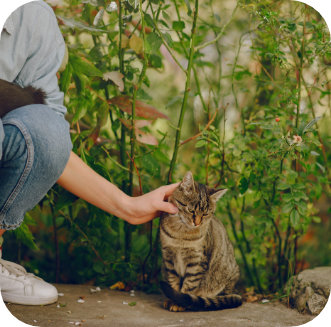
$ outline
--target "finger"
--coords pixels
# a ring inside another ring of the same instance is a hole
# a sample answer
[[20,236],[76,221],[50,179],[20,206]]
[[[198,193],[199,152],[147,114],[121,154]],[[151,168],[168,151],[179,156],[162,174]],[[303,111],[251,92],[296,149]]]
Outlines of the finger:
[[168,186],[163,186],[165,194],[165,198],[167,198],[172,194],[175,189],[180,183],[173,183],[175,184],[166,185]]
[[161,201],[157,203],[156,208],[159,211],[163,211],[169,213],[174,214],[178,212],[178,208],[173,204],[172,203],[164,202]]

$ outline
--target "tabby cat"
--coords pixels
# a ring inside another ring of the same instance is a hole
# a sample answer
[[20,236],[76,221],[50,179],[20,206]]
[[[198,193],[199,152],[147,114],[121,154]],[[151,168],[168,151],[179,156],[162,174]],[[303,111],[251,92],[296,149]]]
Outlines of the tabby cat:
[[163,256],[162,271],[164,282],[161,281],[161,287],[165,295],[171,300],[164,301],[164,307],[172,311],[183,311],[187,308],[197,310],[216,310],[239,307],[242,303],[242,297],[235,294],[235,286],[240,276],[240,271],[235,259],[233,247],[223,225],[214,215],[217,201],[226,193],[227,189],[217,190],[195,182],[190,170],[170,197],[168,201],[175,204],[178,208],[178,214],[163,213],[160,224],[160,232]]
[[0,79],[0,119],[4,117],[8,113],[13,110],[18,108],[33,104],[45,104],[46,95],[43,90],[34,88],[35,87],[29,86],[23,88],[13,83],[8,82],[4,80]]

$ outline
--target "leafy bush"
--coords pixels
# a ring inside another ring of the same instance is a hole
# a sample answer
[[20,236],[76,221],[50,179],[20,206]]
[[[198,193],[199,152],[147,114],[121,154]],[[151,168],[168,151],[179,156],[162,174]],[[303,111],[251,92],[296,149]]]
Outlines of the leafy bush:
[[[74,151],[95,171],[130,195],[137,196],[164,184],[179,181],[186,170],[192,170],[197,181],[215,187],[230,189],[220,202],[216,214],[225,224],[235,247],[245,287],[254,286],[261,292],[277,292],[291,275],[299,271],[298,241],[312,224],[322,221],[314,204],[322,195],[328,202],[330,198],[330,131],[327,127],[331,112],[330,71],[330,37],[325,22],[317,12],[303,4],[286,1],[267,0],[227,1],[225,5],[231,7],[230,14],[220,12],[219,1],[157,0],[111,2],[102,0],[69,0],[67,5],[54,7],[69,51],[69,60],[64,71],[59,74],[60,86],[65,95]],[[45,239],[38,243],[51,258],[55,249],[57,266],[48,277],[58,281],[76,283],[90,282],[107,285],[120,280],[149,291],[156,291],[160,272],[161,252],[159,244],[158,220],[139,226],[133,226],[77,198],[55,185],[39,206],[31,214],[45,227],[38,231],[38,237],[50,237],[54,225],[55,246]],[[26,224],[16,234],[27,245],[34,245]],[[42,272],[44,266],[37,257],[24,265]],[[231,45],[239,32],[240,37],[236,45]],[[79,274],[71,274],[71,264]],[[167,115],[157,108],[167,108]],[[27,224],[34,220],[27,215]],[[229,47],[233,54],[229,59]]]

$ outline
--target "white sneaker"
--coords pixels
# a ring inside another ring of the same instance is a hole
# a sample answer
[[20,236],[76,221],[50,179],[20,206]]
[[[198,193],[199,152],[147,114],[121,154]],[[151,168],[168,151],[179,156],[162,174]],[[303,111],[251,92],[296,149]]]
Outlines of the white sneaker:
[[0,288],[3,301],[13,303],[27,305],[41,305],[52,304],[58,300],[58,293],[56,288],[52,285],[44,281],[40,278],[31,273],[29,273],[20,265],[1,259],[2,252],[0,248]]

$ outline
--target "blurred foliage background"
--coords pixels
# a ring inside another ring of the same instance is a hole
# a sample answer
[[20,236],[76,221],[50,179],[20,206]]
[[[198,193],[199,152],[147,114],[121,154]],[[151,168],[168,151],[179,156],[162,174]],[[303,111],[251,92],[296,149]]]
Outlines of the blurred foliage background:
[[[196,181],[218,188],[230,189],[218,204],[216,215],[224,224],[234,245],[236,258],[242,271],[241,289],[252,287],[264,294],[280,291],[290,276],[304,269],[331,264],[330,184],[331,134],[331,59],[329,30],[320,14],[303,3],[280,0],[125,0],[120,2],[105,0],[48,0],[55,12],[68,49],[68,63],[58,75],[60,87],[64,93],[74,150],[95,171],[130,195],[138,196],[167,183],[180,181],[188,169],[193,172]],[[79,199],[55,185],[40,204],[25,217],[25,222],[20,229],[4,234],[4,259],[17,262],[49,282],[110,286],[118,281],[149,292],[157,292],[160,277],[161,251],[159,241],[158,220],[139,226],[133,226]]]

